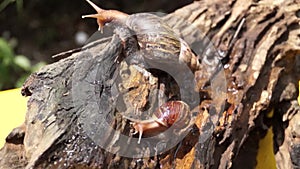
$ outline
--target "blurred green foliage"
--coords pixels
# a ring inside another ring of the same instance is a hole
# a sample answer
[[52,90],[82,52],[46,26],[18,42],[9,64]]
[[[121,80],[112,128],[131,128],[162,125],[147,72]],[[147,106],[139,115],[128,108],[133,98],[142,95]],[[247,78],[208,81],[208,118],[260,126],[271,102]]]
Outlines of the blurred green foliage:
[[10,3],[16,3],[16,7],[18,12],[21,12],[23,9],[23,0],[5,0],[1,2],[0,5],[0,12],[6,8]]
[[29,75],[37,70],[42,66],[46,64],[44,62],[40,62],[32,66],[30,60],[26,57],[22,55],[15,55],[14,50],[13,50],[16,44],[16,40],[12,39],[11,41],[8,41],[3,38],[0,38],[0,90],[7,89],[15,87],[21,87],[24,82]]

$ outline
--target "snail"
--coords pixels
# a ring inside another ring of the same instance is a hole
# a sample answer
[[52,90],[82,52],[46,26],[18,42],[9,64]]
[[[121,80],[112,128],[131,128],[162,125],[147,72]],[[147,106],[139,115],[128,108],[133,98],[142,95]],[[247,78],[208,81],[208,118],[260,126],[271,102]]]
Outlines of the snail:
[[[84,15],[82,18],[96,18],[100,31],[103,31],[104,26],[109,23],[116,24],[115,29],[120,33],[120,31],[127,29],[131,30],[136,38],[138,51],[144,51],[142,58],[148,60],[153,60],[165,63],[179,62],[187,65],[192,72],[200,69],[200,64],[196,55],[192,51],[187,43],[183,39],[179,38],[173,30],[157,16],[152,14],[144,13],[128,15],[128,14],[115,10],[106,10],[102,9],[89,0],[85,0],[97,11],[97,14]],[[186,125],[190,122],[191,113],[188,105],[182,101],[169,101],[161,105],[153,114],[154,118],[147,120],[141,120],[129,119],[134,129],[134,135],[139,133],[138,142],[139,144],[142,137],[148,137],[156,135],[166,130],[172,126],[180,128]],[[122,42],[126,42],[126,40],[121,38]]]
[[103,28],[106,24],[111,23],[118,25],[116,29],[120,29],[119,32],[123,31],[125,27],[132,30],[137,38],[138,47],[141,51],[145,51],[150,52],[150,54],[146,54],[142,57],[149,60],[156,60],[160,61],[165,60],[168,62],[173,61],[187,64],[188,67],[194,72],[200,69],[200,64],[198,59],[189,46],[185,41],[178,36],[176,34],[162,19],[157,16],[153,14],[145,13],[141,13],[129,15],[125,13],[115,10],[106,10],[102,9],[89,0],[85,0],[97,11],[97,14],[83,15],[82,18],[96,18],[99,28],[97,29],[103,31]]
[[138,145],[140,143],[142,136],[147,137],[153,136],[165,131],[173,125],[174,128],[182,128],[190,124],[191,116],[190,110],[188,105],[185,103],[181,101],[170,101],[161,105],[157,110],[153,112],[153,118],[148,120],[136,120],[130,119],[132,122],[131,123],[135,131],[133,134],[135,134],[139,133]]

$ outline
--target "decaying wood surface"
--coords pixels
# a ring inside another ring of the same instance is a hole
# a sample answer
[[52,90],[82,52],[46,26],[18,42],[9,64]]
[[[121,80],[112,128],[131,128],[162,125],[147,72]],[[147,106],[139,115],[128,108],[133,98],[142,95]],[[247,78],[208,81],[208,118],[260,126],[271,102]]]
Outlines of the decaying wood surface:
[[[107,152],[95,143],[87,135],[79,122],[79,118],[83,113],[93,119],[94,107],[85,102],[101,102],[101,106],[96,108],[101,111],[114,112],[108,103],[114,96],[105,89],[110,86],[115,72],[125,72],[122,86],[130,91],[123,95],[124,104],[128,107],[135,105],[130,111],[147,106],[151,109],[155,109],[154,105],[147,105],[147,101],[155,97],[154,89],[168,88],[170,97],[178,97],[178,88],[171,85],[175,82],[167,76],[153,73],[148,76],[130,65],[119,66],[116,61],[122,53],[122,47],[121,40],[116,36],[101,39],[88,44],[81,49],[63,53],[59,57],[66,57],[58,62],[44,67],[38,72],[31,75],[23,86],[22,95],[30,96],[25,123],[11,132],[7,138],[5,146],[0,151],[0,168],[221,168],[253,168],[256,163],[256,155],[258,143],[269,127],[273,127],[274,137],[274,152],[276,159],[277,168],[300,168],[300,144],[300,109],[297,100],[297,85],[300,78],[300,29],[299,25],[300,9],[300,2],[291,0],[283,1],[249,1],[206,0],[195,2],[162,18],[193,47],[197,49],[200,40],[204,46],[208,46],[203,37],[211,40],[218,53],[223,64],[226,80],[226,93],[218,93],[221,98],[216,100],[215,113],[211,112],[212,102],[210,89],[204,89],[204,84],[211,78],[201,71],[195,72],[195,77],[198,81],[197,86],[200,93],[201,103],[196,111],[196,119],[194,129],[184,138],[182,142],[169,151],[159,155],[140,159],[123,157]],[[126,134],[130,133],[130,126],[127,120],[115,114],[109,122],[116,129]],[[118,134],[113,134],[108,130],[104,139],[112,145],[118,143]],[[218,121],[212,132],[208,132],[207,125],[212,117],[217,117]],[[75,94],[81,92],[98,97],[88,97],[87,101]],[[74,90],[75,85],[79,82],[91,90],[81,88]],[[203,56],[199,57],[202,62],[210,56]],[[127,69],[131,70],[131,74],[125,74]],[[204,53],[212,48],[201,51],[196,51]],[[272,110],[273,116],[268,115]],[[204,134],[206,139],[202,139]]]

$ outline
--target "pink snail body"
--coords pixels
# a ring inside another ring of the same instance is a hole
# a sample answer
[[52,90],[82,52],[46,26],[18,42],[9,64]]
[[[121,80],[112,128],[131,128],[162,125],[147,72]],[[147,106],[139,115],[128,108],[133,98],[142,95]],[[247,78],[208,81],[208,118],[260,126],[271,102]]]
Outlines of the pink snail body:
[[153,136],[165,131],[173,125],[174,125],[175,130],[177,128],[181,128],[189,124],[190,120],[190,111],[189,106],[185,103],[181,101],[169,101],[160,106],[153,114],[153,118],[149,120],[131,120],[132,125],[135,130],[134,134],[140,133],[139,134],[139,138],[138,142],[139,144],[142,136],[142,135],[148,137]]

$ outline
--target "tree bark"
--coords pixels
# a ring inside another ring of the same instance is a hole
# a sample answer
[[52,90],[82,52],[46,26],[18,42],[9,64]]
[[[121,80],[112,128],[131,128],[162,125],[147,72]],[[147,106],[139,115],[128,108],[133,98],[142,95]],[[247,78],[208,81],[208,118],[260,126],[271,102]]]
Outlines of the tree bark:
[[[205,70],[195,72],[195,78],[197,82],[197,90],[200,94],[200,104],[195,107],[192,112],[196,112],[195,121],[191,131],[177,144],[168,151],[148,157],[154,147],[144,150],[137,150],[146,158],[132,158],[113,153],[95,143],[93,136],[89,135],[83,123],[89,123],[89,131],[102,134],[101,140],[106,146],[111,148],[117,144],[123,134],[131,138],[136,138],[131,136],[129,120],[119,115],[111,105],[116,98],[113,92],[112,83],[119,80],[126,91],[122,96],[123,103],[127,109],[125,114],[133,111],[137,108],[148,107],[149,111],[157,109],[155,104],[147,104],[149,100],[156,98],[158,94],[154,89],[166,89],[171,97],[178,97],[178,88],[171,86],[176,83],[167,76],[161,73],[151,72],[148,76],[145,69],[140,70],[132,65],[127,65],[119,62],[123,50],[121,40],[116,34],[90,43],[80,49],[74,50],[57,55],[64,59],[46,66],[29,77],[22,88],[22,94],[30,97],[24,125],[12,131],[6,139],[6,143],[0,152],[0,163],[3,168],[221,168],[253,168],[256,164],[256,155],[258,147],[258,142],[265,134],[268,128],[272,127],[274,134],[274,152],[277,168],[296,168],[300,167],[299,159],[300,155],[300,127],[299,123],[300,109],[297,99],[297,87],[300,76],[300,31],[299,27],[300,3],[292,0],[282,1],[227,1],[217,0],[213,1],[205,0],[195,2],[161,18],[166,22],[194,49],[199,51],[194,52],[203,54],[199,57],[202,65],[206,61],[216,57],[223,63],[219,72],[218,66],[214,65],[217,70],[212,73]],[[218,85],[225,83],[226,88],[219,93],[212,88],[205,88],[208,82]],[[99,131],[96,126],[104,122],[101,118],[106,118],[107,122],[112,128],[105,131]],[[122,106],[115,108],[122,112]],[[211,99],[216,95],[220,96],[216,99]],[[108,114],[107,118],[100,114]],[[127,145],[129,150],[132,145]],[[130,74],[126,73],[130,69]]]

